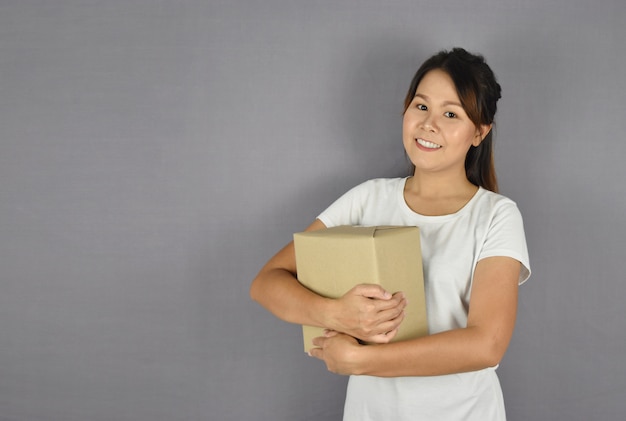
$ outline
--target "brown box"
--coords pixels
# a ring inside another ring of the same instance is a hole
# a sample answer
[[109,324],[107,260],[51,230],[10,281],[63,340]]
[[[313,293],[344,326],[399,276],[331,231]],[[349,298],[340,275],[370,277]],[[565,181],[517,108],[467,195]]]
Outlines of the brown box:
[[[394,341],[410,339],[428,334],[419,228],[415,227],[380,226],[369,227],[341,226],[322,230],[298,233],[294,234],[298,280],[305,286],[315,292],[326,297],[337,298],[342,296],[355,285],[363,283],[378,284],[391,293],[402,291],[408,300],[404,319]],[[323,328],[303,326],[304,345],[305,353],[312,348],[312,338],[323,335]]]

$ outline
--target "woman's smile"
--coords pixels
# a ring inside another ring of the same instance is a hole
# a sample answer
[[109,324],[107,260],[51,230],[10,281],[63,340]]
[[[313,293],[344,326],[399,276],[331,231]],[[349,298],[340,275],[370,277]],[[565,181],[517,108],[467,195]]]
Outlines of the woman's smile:
[[418,148],[423,149],[421,150],[433,151],[441,148],[442,146],[430,141],[426,140],[422,138],[417,138],[416,141]]

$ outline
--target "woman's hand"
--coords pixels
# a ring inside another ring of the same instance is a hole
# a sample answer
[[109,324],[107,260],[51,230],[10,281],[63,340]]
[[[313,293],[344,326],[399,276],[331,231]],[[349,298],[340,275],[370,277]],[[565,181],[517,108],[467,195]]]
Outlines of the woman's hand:
[[362,369],[359,354],[364,345],[359,344],[355,338],[345,334],[330,330],[325,330],[323,337],[314,338],[313,343],[316,347],[309,350],[309,355],[324,361],[328,370],[334,373],[345,375],[360,374]]
[[395,336],[404,316],[404,310],[408,302],[401,292],[392,294],[384,290],[380,285],[370,284],[361,284],[354,287],[340,298],[335,300],[334,323],[328,325],[334,330],[348,334],[365,342],[374,343],[388,343]]

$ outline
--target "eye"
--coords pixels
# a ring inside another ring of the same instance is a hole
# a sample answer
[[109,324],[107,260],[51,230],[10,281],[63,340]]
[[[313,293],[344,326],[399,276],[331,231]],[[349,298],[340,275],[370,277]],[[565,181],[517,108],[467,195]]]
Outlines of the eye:
[[445,112],[444,115],[445,116],[449,118],[453,118],[457,117],[457,114],[453,112],[447,111],[449,112]]
[[423,104],[418,103],[417,105],[416,103],[416,108],[420,110],[425,111],[427,110],[427,106]]

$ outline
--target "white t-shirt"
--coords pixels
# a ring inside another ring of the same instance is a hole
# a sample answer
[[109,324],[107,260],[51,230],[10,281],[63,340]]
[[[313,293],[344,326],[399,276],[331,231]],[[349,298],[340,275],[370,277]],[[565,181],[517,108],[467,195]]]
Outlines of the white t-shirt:
[[[516,204],[506,197],[481,188],[463,208],[454,214],[439,216],[426,216],[418,214],[409,208],[404,199],[405,178],[371,180],[357,186],[342,196],[317,217],[328,227],[343,225],[360,225],[364,226],[387,225],[418,226],[420,230],[428,320],[431,333],[466,327],[473,275],[477,262],[485,257],[502,256],[511,257],[521,262],[520,285],[530,277],[530,268],[522,218]],[[350,376],[344,412],[344,421],[393,420],[475,420],[479,421],[504,420],[505,414],[501,390],[494,367],[478,371],[442,376],[385,378],[369,376]]]

